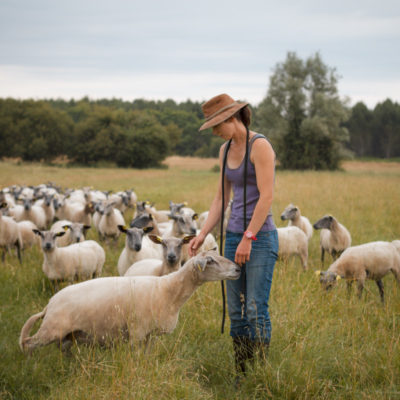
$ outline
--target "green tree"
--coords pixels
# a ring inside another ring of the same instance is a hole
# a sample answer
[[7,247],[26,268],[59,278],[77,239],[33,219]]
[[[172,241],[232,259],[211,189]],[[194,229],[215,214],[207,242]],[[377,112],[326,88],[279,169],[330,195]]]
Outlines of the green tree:
[[337,89],[337,82],[338,78],[335,70],[325,65],[318,53],[304,61],[294,53],[289,52],[284,63],[277,64],[273,74],[270,79],[270,84],[267,95],[257,109],[255,115],[255,125],[258,130],[266,134],[273,144],[282,167],[288,169],[337,169],[344,150],[344,144],[348,139],[348,133],[343,124],[348,118],[348,109],[345,101],[340,100]]

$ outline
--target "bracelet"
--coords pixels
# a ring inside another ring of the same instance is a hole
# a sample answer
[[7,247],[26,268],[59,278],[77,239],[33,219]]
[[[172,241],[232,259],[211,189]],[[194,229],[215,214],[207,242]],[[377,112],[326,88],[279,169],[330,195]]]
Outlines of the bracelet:
[[245,237],[254,241],[258,240],[257,239],[256,237],[251,231],[247,230],[244,233],[244,235]]

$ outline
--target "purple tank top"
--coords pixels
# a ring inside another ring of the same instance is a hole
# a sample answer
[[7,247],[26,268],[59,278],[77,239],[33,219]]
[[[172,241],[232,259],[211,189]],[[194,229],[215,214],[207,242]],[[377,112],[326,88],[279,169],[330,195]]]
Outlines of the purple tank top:
[[[243,217],[243,194],[244,186],[243,182],[244,170],[244,158],[239,167],[235,169],[231,169],[226,164],[225,177],[232,183],[233,189],[233,201],[231,211],[231,215],[228,223],[227,230],[236,233],[242,233],[244,224]],[[253,164],[250,160],[251,149],[254,141],[259,138],[263,138],[267,140],[265,136],[261,134],[257,134],[249,141],[249,156],[247,168],[246,210],[247,222],[248,226],[254,211],[254,209],[259,198],[259,191],[257,186],[255,168]],[[260,230],[264,232],[274,230],[275,226],[271,210],[270,209],[268,215]]]

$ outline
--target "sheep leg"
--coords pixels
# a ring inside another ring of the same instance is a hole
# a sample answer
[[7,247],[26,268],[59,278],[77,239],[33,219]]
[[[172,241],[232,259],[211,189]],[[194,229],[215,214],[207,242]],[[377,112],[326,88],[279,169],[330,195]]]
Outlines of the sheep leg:
[[2,254],[2,261],[4,264],[5,260],[6,250],[4,247]]
[[358,292],[358,296],[360,300],[361,298],[364,286],[364,281],[360,280],[357,282]]
[[321,261],[323,267],[324,264],[324,255],[325,251],[321,246]]
[[377,280],[376,283],[379,289],[379,291],[382,303],[384,303],[384,286],[382,280]]
[[351,296],[351,292],[352,288],[353,280],[349,280],[345,283],[347,283],[347,292],[349,298]]
[[21,250],[21,246],[19,241],[17,239],[17,243],[16,241],[15,245],[17,249],[17,255],[21,266],[22,264]]
[[300,256],[302,263],[303,269],[305,272],[308,268],[307,264],[308,254],[307,250],[300,252]]
[[332,250],[331,255],[334,262],[338,257],[338,252],[336,250]]

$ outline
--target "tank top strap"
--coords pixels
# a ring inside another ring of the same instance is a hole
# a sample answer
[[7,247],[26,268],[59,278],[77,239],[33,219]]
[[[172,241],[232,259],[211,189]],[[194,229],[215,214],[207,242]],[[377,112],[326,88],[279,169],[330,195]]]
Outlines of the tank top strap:
[[263,134],[257,133],[250,139],[249,144],[249,153],[251,152],[252,146],[255,140],[259,138],[263,138],[267,140],[268,140]]

